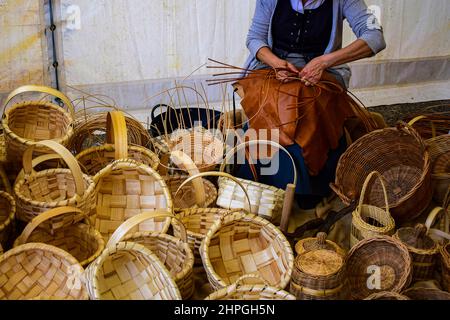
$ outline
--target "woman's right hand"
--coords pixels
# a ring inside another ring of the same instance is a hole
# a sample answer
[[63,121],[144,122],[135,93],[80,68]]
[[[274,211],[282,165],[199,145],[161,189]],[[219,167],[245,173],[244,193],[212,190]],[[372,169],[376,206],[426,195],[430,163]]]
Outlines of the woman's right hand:
[[291,63],[285,60],[281,60],[272,66],[276,73],[276,78],[280,81],[284,83],[285,83],[289,82],[297,79],[294,78],[299,78],[299,70]]

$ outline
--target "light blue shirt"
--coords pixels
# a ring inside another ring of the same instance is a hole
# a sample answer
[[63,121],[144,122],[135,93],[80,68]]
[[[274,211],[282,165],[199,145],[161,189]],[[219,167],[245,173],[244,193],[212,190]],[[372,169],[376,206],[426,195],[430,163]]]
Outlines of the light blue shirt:
[[298,12],[303,14],[304,12],[304,10],[312,10],[317,8],[321,6],[325,0],[317,0],[319,1],[311,0],[307,0],[304,6],[302,0],[291,0],[291,4],[293,9]]

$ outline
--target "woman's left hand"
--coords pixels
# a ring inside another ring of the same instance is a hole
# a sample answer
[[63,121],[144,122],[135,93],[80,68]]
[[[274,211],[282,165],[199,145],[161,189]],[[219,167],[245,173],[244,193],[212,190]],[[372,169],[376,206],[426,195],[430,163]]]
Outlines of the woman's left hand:
[[328,64],[325,59],[324,56],[320,56],[313,59],[306,65],[300,73],[300,75],[301,81],[305,83],[305,85],[309,86],[317,84],[321,79],[324,71],[328,68]]

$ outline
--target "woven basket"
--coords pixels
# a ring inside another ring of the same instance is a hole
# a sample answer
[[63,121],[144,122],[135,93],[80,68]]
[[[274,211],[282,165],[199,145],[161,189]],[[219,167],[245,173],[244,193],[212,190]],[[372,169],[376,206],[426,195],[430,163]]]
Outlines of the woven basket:
[[86,279],[88,291],[91,299],[96,300],[180,300],[181,296],[179,291],[169,272],[159,260],[156,255],[142,245],[130,242],[119,242],[115,246],[106,248],[100,256],[90,265],[86,271]]
[[438,289],[428,288],[411,288],[401,293],[409,298],[409,299],[414,300],[450,300],[450,293]]
[[426,235],[427,231],[427,226],[419,224],[414,228],[408,227],[399,229],[394,236],[394,238],[402,242],[409,250],[412,260],[413,271],[412,280],[414,282],[432,279],[434,275],[436,260],[439,249],[438,245],[429,237]]
[[1,272],[0,279],[0,300],[6,300],[41,299],[88,300],[88,295],[86,289],[83,284],[83,269],[76,259],[63,250],[47,244],[41,244],[31,243],[16,247],[0,256],[0,268]]
[[363,300],[410,300],[408,297],[398,293],[386,291],[384,292],[374,293]]
[[440,250],[442,274],[442,282],[444,290],[448,292],[450,292],[450,243],[446,245],[441,247]]
[[345,256],[341,255],[334,250],[328,250],[329,245],[326,241],[327,233],[319,233],[314,244],[311,243],[310,250],[302,252],[295,260],[294,264],[294,268],[290,285],[290,292],[295,295],[298,300],[336,300],[345,299],[347,294],[345,288],[345,277],[344,260]]
[[[173,204],[170,192],[163,178],[153,169],[145,165],[126,159],[113,162],[100,171],[94,178],[98,192],[95,221],[92,221],[96,229],[100,231],[106,242],[112,233],[125,221],[133,216],[146,212],[158,209],[162,209],[173,210]],[[139,231],[158,231],[163,233],[167,232],[170,225],[170,218],[157,218],[147,221],[139,226]]]
[[[260,216],[274,223],[280,222],[281,215],[283,207],[285,194],[285,190],[248,180],[238,179],[245,187],[250,197],[251,207],[250,212]],[[243,201],[245,201],[242,192],[235,182],[220,177],[218,181],[219,187],[219,193],[216,204],[220,207],[227,209],[232,209],[243,208]],[[293,171],[293,185],[295,186],[297,182],[297,172],[295,162],[292,157],[286,149],[277,143],[272,141],[258,140],[253,140],[241,144],[228,152],[221,166],[220,171],[224,171],[227,162],[238,152],[247,147],[257,146],[262,145],[271,146],[283,151],[288,155],[292,163]]]
[[241,277],[232,285],[214,292],[204,299],[207,300],[239,300],[243,301],[254,300],[296,300],[296,297],[287,292],[278,288],[272,287],[266,284],[264,280],[255,275],[245,275]]
[[93,176],[115,160],[126,159],[131,159],[151,167],[156,170],[159,165],[159,160],[156,154],[145,148],[140,146],[132,146],[128,144],[126,121],[125,115],[119,111],[112,111],[107,113],[107,124],[106,128],[107,140],[105,145],[98,147],[93,147],[86,150],[77,155],[76,157],[84,171],[86,173]]
[[[365,239],[380,235],[392,235],[395,231],[395,222],[390,214],[387,194],[383,178],[379,173],[375,171],[369,174],[364,183],[361,192],[358,207],[352,212],[352,222],[350,240],[350,247],[352,247],[362,240]],[[368,184],[377,175],[382,186],[385,202],[385,210],[372,205],[363,204]]]
[[283,289],[288,285],[292,274],[294,257],[291,246],[279,229],[266,220],[251,214],[247,214],[239,212],[231,212],[220,219],[211,227],[201,245],[200,252],[205,270],[212,287],[216,290],[226,287],[238,280],[243,274],[257,274],[271,286]]
[[[437,244],[443,244],[447,243],[450,239],[450,210],[449,212],[450,207],[448,203],[445,204],[445,209],[441,207],[436,207],[431,211],[426,220],[425,225],[428,230],[428,236],[434,240]],[[449,188],[449,196],[450,194],[450,186]]]
[[[62,145],[66,146],[73,133],[72,122],[74,118],[74,109],[72,104],[66,96],[57,90],[47,87],[30,85],[21,87],[10,93],[5,102],[4,107],[4,115],[2,119],[2,126],[4,131],[6,146],[7,160],[13,164],[21,163],[25,150],[36,142],[46,140],[53,140]],[[10,109],[5,110],[10,101],[19,95],[28,92],[35,92],[44,93],[59,98],[68,108],[69,113],[59,106],[49,102],[43,101],[30,101],[14,104]],[[39,145],[35,151],[38,154],[48,153],[48,150],[43,145]]]
[[399,241],[387,236],[381,236],[363,240],[353,247],[348,254],[345,261],[347,278],[351,299],[363,299],[374,293],[385,291],[390,291],[399,293],[408,286],[411,280],[412,268],[412,263],[410,255],[407,248]]
[[11,195],[5,192],[0,191],[0,246],[7,247],[8,242],[11,237],[14,227],[13,227],[16,210],[16,206],[15,201]]
[[153,213],[145,213],[131,218],[122,224],[111,237],[107,246],[110,247],[121,241],[139,243],[157,255],[159,259],[165,266],[174,280],[181,293],[181,297],[185,300],[189,299],[194,294],[194,279],[193,275],[194,257],[192,252],[187,243],[186,233],[181,222],[178,224],[183,232],[181,238],[176,238],[172,236],[165,234],[145,232],[140,232],[134,233],[130,231],[141,223],[149,219],[153,219],[159,217],[170,217],[174,220],[173,214],[162,211]]
[[[409,221],[419,216],[428,206],[432,197],[430,158],[423,141],[416,131],[404,124],[399,124],[397,128],[390,128],[374,131],[361,138],[348,148],[340,159],[337,167],[335,184],[331,184],[332,188],[346,205],[357,199],[367,176],[374,171],[380,172],[383,177],[388,194],[388,201],[391,215],[397,223]],[[383,189],[378,179],[367,191],[368,204],[381,208],[385,205]]]
[[[89,176],[83,174],[76,160],[69,151],[59,144],[53,141],[43,141],[36,144],[42,145],[56,152],[64,161],[69,169],[49,169],[37,172],[33,171],[32,155],[34,150],[34,145],[26,150],[23,157],[24,177],[18,180],[14,187],[17,205],[17,217],[24,222],[29,222],[38,215],[53,208],[68,206],[75,207],[79,209],[84,213],[75,218],[75,222],[81,221],[86,215],[92,218],[95,214],[96,197],[97,195],[94,182]],[[59,228],[62,224],[59,216],[44,225],[49,230],[53,230]]]
[[[42,243],[49,244],[64,250],[69,253],[78,260],[83,267],[87,266],[99,256],[105,247],[104,241],[100,233],[88,224],[82,223],[81,222],[69,224],[67,226],[59,228],[52,233],[50,233],[43,229],[39,229],[39,226],[46,221],[56,217],[66,216],[61,220],[69,220],[83,213],[78,209],[70,207],[59,207],[41,214],[33,219],[25,228],[20,236],[15,240],[14,247],[27,243]],[[84,220],[89,221],[89,219]]]

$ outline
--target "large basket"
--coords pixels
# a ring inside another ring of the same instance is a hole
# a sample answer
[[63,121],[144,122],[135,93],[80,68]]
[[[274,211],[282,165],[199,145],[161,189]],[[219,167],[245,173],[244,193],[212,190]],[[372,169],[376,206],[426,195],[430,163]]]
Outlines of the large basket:
[[[98,192],[97,201],[95,222],[93,224],[97,230],[99,230],[106,242],[112,233],[125,221],[130,218],[141,213],[159,209],[166,209],[172,212],[173,208],[172,197],[164,180],[155,170],[147,166],[134,161],[125,159],[113,162],[100,171],[94,178]],[[155,218],[139,225],[139,231],[158,231],[166,233],[170,225],[170,218]]]
[[9,239],[10,239],[14,228],[13,224],[14,224],[15,215],[16,211],[16,206],[15,201],[11,195],[5,192],[0,191],[0,246],[7,247]]
[[[81,210],[84,213],[77,217],[76,222],[80,221],[84,218],[84,214],[92,218],[95,214],[96,196],[97,195],[94,182],[92,178],[82,173],[81,169],[76,160],[69,151],[61,145],[53,141],[43,141],[36,144],[47,147],[57,153],[64,161],[69,169],[49,169],[37,172],[33,171],[32,155],[34,150],[34,144],[25,151],[23,158],[24,176],[19,179],[14,186],[14,190],[16,197],[17,211],[17,215],[19,219],[25,222],[29,222],[38,215],[53,208],[68,206],[75,207]],[[52,230],[61,227],[61,219],[65,216],[53,218],[48,227]]]
[[210,229],[201,245],[200,252],[205,270],[210,283],[216,291],[232,284],[245,274],[257,274],[271,286],[283,289],[288,285],[292,275],[294,257],[291,246],[281,231],[268,221],[255,215],[238,212],[230,212],[215,223]]
[[89,224],[89,219],[85,219],[88,224],[79,222],[77,223],[68,224],[59,228],[52,233],[50,233],[44,229],[38,227],[52,218],[66,216],[61,220],[68,220],[83,213],[78,209],[70,207],[60,207],[48,211],[37,216],[27,225],[20,236],[15,240],[14,247],[27,243],[42,243],[49,244],[64,250],[69,253],[78,260],[83,267],[87,266],[99,256],[105,247],[104,241],[100,233],[91,226]]
[[345,289],[345,274],[344,261],[345,257],[334,250],[328,250],[329,246],[326,241],[327,233],[318,233],[315,244],[310,246],[310,250],[302,252],[295,260],[293,273],[290,285],[290,292],[296,296],[300,300],[338,300],[345,299],[347,294]]
[[347,278],[351,299],[363,299],[374,293],[385,291],[390,291],[399,293],[409,285],[412,273],[411,258],[407,248],[399,241],[387,236],[380,236],[363,240],[354,246],[348,254],[345,261]]
[[[380,235],[392,235],[395,231],[395,222],[390,214],[387,194],[383,177],[376,171],[369,174],[364,183],[361,192],[358,207],[352,212],[352,222],[350,240],[350,247],[352,247],[362,240],[365,239]],[[378,176],[382,188],[385,201],[385,210],[372,205],[363,204],[368,184],[374,176]]]
[[185,230],[182,223],[178,223],[182,231],[180,239],[166,234],[146,232],[139,232],[133,233],[132,229],[137,227],[141,223],[149,219],[153,219],[159,217],[169,217],[174,219],[172,213],[161,211],[153,213],[145,213],[131,218],[122,224],[111,237],[108,243],[108,248],[121,241],[139,243],[154,253],[165,266],[174,280],[181,293],[181,297],[185,300],[189,299],[194,294],[194,279],[193,275],[194,257],[192,252],[187,243],[187,238]]
[[107,114],[106,136],[107,135],[106,144],[102,146],[92,147],[79,153],[76,157],[84,171],[86,173],[93,176],[115,160],[126,159],[131,159],[151,167],[156,170],[159,165],[159,158],[151,151],[143,147],[129,145],[128,140],[125,114],[119,111],[112,111]]
[[[28,147],[32,146],[36,142],[46,140],[52,140],[66,146],[73,133],[72,122],[74,118],[74,111],[72,103],[65,95],[58,91],[49,87],[29,85],[21,87],[13,91],[7,98],[4,105],[4,115],[2,119],[2,124],[5,137],[7,156],[8,161],[14,164],[22,161],[23,154]],[[35,92],[44,93],[60,99],[68,107],[68,112],[59,106],[46,101],[29,101],[15,104],[6,111],[7,106],[12,99],[19,95],[28,92]],[[47,153],[50,151],[40,144],[35,150],[37,154]]]
[[427,234],[427,226],[419,224],[414,228],[406,227],[398,230],[394,236],[394,238],[402,242],[409,250],[412,260],[413,271],[412,282],[428,280],[433,278],[434,274],[437,255],[439,251],[439,247]]
[[450,292],[450,243],[449,243],[440,248],[441,259],[442,277],[442,282],[444,290]]
[[409,298],[409,299],[414,300],[450,300],[450,293],[438,289],[432,288],[411,288],[401,293]]
[[86,289],[83,284],[83,269],[76,259],[63,250],[47,244],[41,244],[32,243],[23,245],[17,247],[0,256],[1,283],[0,290],[0,300],[49,299],[74,300],[88,300],[88,295]]
[[86,281],[89,294],[91,299],[96,300],[180,300],[181,296],[177,287],[169,272],[159,260],[156,255],[142,245],[131,242],[119,242],[115,246],[106,248],[100,256],[90,265],[86,271]]
[[[429,154],[423,141],[416,131],[404,124],[399,124],[397,128],[390,128],[374,131],[361,138],[348,148],[340,159],[337,167],[335,184],[330,185],[345,204],[349,205],[353,201],[359,197],[359,193],[366,178],[372,171],[379,171],[383,177],[388,194],[388,201],[391,214],[397,223],[409,221],[419,216],[428,206],[432,198],[431,175],[430,159]],[[381,208],[385,205],[383,190],[379,180],[367,189],[368,204]]]
[[204,299],[207,300],[239,300],[243,301],[254,300],[296,300],[295,296],[283,290],[267,285],[264,280],[254,275],[244,275],[238,279],[235,283],[227,287],[214,292]]
[[[239,179],[246,189],[250,197],[251,207],[250,212],[260,216],[274,223],[280,222],[284,202],[285,190],[249,180]],[[218,182],[219,186],[219,193],[216,204],[220,207],[227,209],[232,209],[243,208],[243,204],[245,198],[241,190],[234,181],[222,178],[219,178]],[[237,146],[228,152],[221,166],[220,171],[224,171],[228,161],[238,152],[248,147],[263,145],[274,147],[286,153],[289,157],[292,163],[293,173],[293,185],[295,186],[297,182],[297,172],[295,162],[289,152],[283,147],[274,141],[257,140],[247,141]]]

